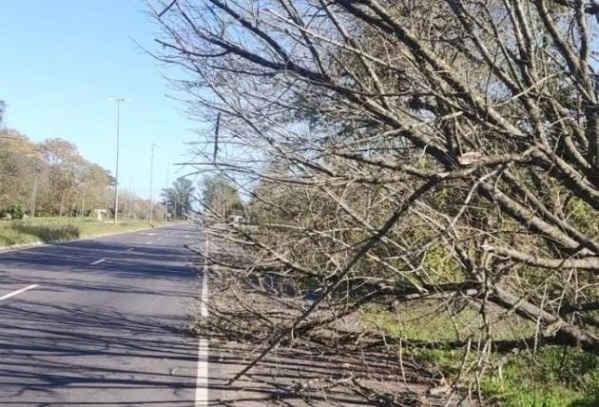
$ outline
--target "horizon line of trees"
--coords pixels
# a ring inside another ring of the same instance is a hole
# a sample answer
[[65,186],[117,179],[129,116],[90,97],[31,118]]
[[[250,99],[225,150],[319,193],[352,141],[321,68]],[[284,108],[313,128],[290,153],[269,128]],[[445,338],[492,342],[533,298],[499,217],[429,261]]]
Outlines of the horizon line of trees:
[[194,186],[194,181],[184,176],[177,179],[168,187],[161,190],[161,203],[168,212],[168,218],[175,220],[182,220],[187,215],[201,215],[210,222],[227,222],[232,215],[245,215],[245,207],[234,181],[228,178],[223,174],[209,174],[197,181]]
[[[74,143],[60,138],[50,138],[36,143],[17,130],[4,127],[5,102],[0,101],[0,218],[4,218],[9,213],[13,219],[25,216],[59,216],[82,217],[92,216],[95,209],[105,210],[107,215],[114,216],[114,187],[115,179],[109,170],[84,158]],[[124,219],[147,219],[150,208],[150,201],[139,197],[130,191],[123,190],[119,192],[119,212]],[[164,210],[157,204],[154,209],[153,219],[164,219]]]

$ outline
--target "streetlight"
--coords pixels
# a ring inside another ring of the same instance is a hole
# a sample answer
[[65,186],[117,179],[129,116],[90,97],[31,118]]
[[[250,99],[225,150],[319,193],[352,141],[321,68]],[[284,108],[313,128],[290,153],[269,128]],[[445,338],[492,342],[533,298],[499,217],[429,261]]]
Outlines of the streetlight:
[[153,203],[152,199],[153,199],[152,195],[153,191],[153,172],[154,154],[154,150],[157,145],[158,147],[158,145],[154,143],[152,144],[151,145],[151,160],[150,181],[150,195],[149,214],[148,218],[150,224],[152,220],[153,210]]
[[165,200],[165,221],[169,221],[169,198],[168,194],[169,182],[169,168],[171,164],[167,162],[166,168],[165,189],[166,193]]
[[119,161],[119,142],[120,120],[120,106],[121,102],[128,102],[132,100],[124,98],[109,98],[108,100],[116,103],[117,108],[116,133],[116,165],[115,176],[114,199],[114,224],[118,223],[117,222],[118,214],[118,183]]

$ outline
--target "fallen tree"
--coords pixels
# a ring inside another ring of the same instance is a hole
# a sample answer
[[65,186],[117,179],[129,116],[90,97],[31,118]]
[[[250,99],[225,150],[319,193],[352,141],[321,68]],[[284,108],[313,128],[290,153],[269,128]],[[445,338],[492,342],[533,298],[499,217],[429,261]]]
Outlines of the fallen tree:
[[464,365],[462,378],[483,376],[497,333],[496,322],[516,316],[529,320],[538,343],[579,346],[593,355],[599,352],[597,282],[599,270],[599,111],[594,68],[597,6],[587,1],[510,0],[413,2],[408,0],[174,1],[155,7],[154,14],[165,35],[157,40],[163,50],[159,58],[184,69],[188,75],[176,82],[189,98],[192,116],[217,125],[205,133],[196,150],[198,171],[217,171],[250,198],[246,209],[252,224],[218,232],[245,249],[252,260],[242,267],[246,282],[277,296],[311,297],[306,307],[283,327],[264,324],[271,340],[259,358],[283,341],[311,335],[311,316],[324,307],[340,318],[350,310],[437,299],[451,318],[458,302],[479,313],[473,321],[477,329],[464,331],[465,343],[477,343],[478,361]]

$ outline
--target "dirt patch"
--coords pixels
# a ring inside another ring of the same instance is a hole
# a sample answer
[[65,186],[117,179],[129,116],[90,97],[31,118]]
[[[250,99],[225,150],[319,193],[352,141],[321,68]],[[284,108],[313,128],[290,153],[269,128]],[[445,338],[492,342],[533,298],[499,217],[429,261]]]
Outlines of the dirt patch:
[[362,352],[354,354],[334,354],[318,353],[314,350],[283,348],[278,348],[274,350],[243,377],[231,384],[229,380],[252,360],[257,350],[251,346],[233,342],[212,341],[211,346],[211,365],[217,366],[220,374],[210,379],[210,389],[212,402],[222,406],[239,406],[248,407],[269,405],[280,406],[440,406],[445,404],[447,398],[442,395],[433,396],[430,391],[438,381],[427,372],[410,362],[399,360],[396,355],[379,352]]

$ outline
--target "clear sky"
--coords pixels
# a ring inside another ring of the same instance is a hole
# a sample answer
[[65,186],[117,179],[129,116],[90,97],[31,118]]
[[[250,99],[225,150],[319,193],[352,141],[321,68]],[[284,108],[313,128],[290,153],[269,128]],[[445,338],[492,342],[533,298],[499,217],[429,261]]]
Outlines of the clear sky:
[[174,76],[174,72],[153,59],[137,46],[136,42],[148,49],[156,50],[153,39],[157,37],[158,28],[145,13],[145,3],[141,0],[7,0],[0,3],[0,99],[8,104],[5,118],[6,126],[18,130],[36,142],[49,138],[59,137],[75,143],[85,158],[100,165],[114,173],[116,154],[116,112],[114,103],[108,101],[108,97],[126,97],[134,101],[121,104],[119,185],[121,189],[131,188],[140,197],[149,197],[151,143],[160,144],[155,150],[153,196],[155,200],[165,184],[168,171],[170,183],[176,176],[186,174],[191,170],[172,166],[167,170],[168,164],[185,161],[189,156],[185,142],[194,140],[193,129],[195,125],[182,111],[184,106],[167,95],[182,96],[173,93],[164,75]]

